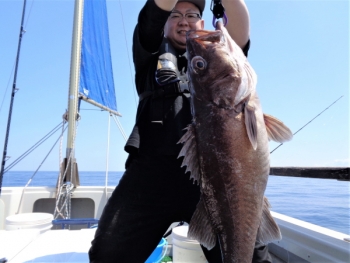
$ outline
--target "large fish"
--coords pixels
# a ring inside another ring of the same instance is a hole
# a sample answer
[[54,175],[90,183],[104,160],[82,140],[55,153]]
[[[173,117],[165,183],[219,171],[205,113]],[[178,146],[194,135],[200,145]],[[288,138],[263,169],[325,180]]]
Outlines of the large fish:
[[236,262],[243,263],[252,261],[254,246],[256,240],[267,243],[281,238],[279,228],[270,214],[268,202],[264,195],[269,173],[269,155],[268,140],[272,139],[281,142],[292,139],[292,133],[282,122],[271,116],[263,114],[255,88],[257,80],[255,73],[241,50],[231,38],[225,28],[220,23],[216,31],[197,30],[188,32],[187,39],[188,74],[190,82],[191,104],[193,120],[180,142],[184,144],[179,156],[184,156],[183,163],[191,173],[191,177],[200,184],[201,197],[190,223],[188,236],[196,239],[208,249],[213,248],[218,240],[221,249],[223,262]]

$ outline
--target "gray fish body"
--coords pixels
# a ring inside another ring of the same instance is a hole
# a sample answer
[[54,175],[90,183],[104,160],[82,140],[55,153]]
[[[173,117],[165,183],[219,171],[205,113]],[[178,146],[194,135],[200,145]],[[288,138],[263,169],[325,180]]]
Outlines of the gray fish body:
[[[200,183],[202,198],[205,204],[207,214],[215,232],[218,236],[225,261],[223,262],[250,262],[253,251],[262,212],[263,198],[269,171],[269,156],[266,132],[258,132],[258,146],[256,151],[250,146],[250,142],[245,130],[244,117],[242,113],[237,114],[233,111],[226,110],[215,107],[208,107],[199,115],[195,115],[195,131],[197,143],[198,156],[200,164],[201,178]],[[194,98],[193,105],[198,110],[202,108],[197,106]]]
[[[193,216],[190,223],[189,236],[195,238],[210,250],[219,241],[222,254],[223,262],[251,262],[255,243],[260,225],[263,220],[263,210],[267,208],[268,204],[264,197],[269,171],[269,161],[268,134],[266,130],[264,118],[255,90],[256,75],[246,60],[240,48],[236,46],[226,31],[191,31],[187,37],[188,73],[190,80],[191,103],[193,120],[186,133],[180,141],[185,144],[179,156],[185,156],[183,163],[191,173],[191,177],[199,183],[201,191],[201,199]],[[261,240],[266,241],[280,238],[280,233],[276,223],[272,222],[274,234],[268,238],[263,234]]]

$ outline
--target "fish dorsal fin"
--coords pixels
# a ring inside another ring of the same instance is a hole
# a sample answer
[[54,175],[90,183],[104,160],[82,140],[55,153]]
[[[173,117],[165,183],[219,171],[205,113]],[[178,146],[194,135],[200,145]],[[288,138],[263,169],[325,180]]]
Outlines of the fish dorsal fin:
[[203,200],[201,198],[191,219],[189,226],[188,237],[197,240],[198,242],[209,250],[213,248],[216,244],[216,236],[207,214]]
[[273,218],[270,212],[270,204],[267,198],[265,196],[264,198],[263,209],[260,224],[257,235],[257,241],[261,242],[265,244],[269,243],[273,241],[281,240],[282,236],[279,228],[277,224]]
[[266,114],[264,114],[264,120],[269,139],[278,142],[282,143],[290,140],[294,137],[290,129],[282,122],[276,118],[270,115]]
[[187,131],[183,136],[178,143],[184,143],[184,144],[179,154],[178,158],[183,156],[184,158],[181,167],[186,166],[186,172],[190,171],[191,175],[190,174],[190,179],[194,179],[198,184],[200,181],[199,165],[197,153],[197,145],[195,137],[195,132],[194,127],[191,123],[187,128]]
[[245,124],[247,132],[248,137],[251,143],[254,150],[256,150],[257,146],[257,121],[256,117],[255,108],[254,107],[249,105],[249,103],[246,103],[244,109],[245,120]]

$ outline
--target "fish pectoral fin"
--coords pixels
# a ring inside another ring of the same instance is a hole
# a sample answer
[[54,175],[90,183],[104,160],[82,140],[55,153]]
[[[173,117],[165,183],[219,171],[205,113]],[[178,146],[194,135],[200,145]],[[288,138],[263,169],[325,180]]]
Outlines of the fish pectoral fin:
[[254,150],[256,150],[257,146],[257,121],[255,113],[255,108],[246,103],[244,109],[245,120],[245,124],[247,132],[248,137],[251,143]]
[[216,236],[213,228],[209,220],[202,198],[201,198],[191,219],[189,226],[188,237],[194,239],[196,239],[198,242],[209,250],[211,250],[216,244]]
[[270,204],[267,198],[265,197],[264,196],[264,201],[262,215],[260,224],[257,235],[257,240],[265,244],[269,243],[273,241],[281,240],[282,236],[279,228],[277,224],[273,218],[270,212]]
[[278,142],[282,143],[290,140],[294,137],[291,131],[283,122],[272,116],[267,114],[263,114],[265,124],[269,139]]
[[190,174],[190,179],[194,179],[198,183],[200,182],[200,178],[199,165],[197,153],[197,148],[195,136],[195,132],[193,124],[192,124],[187,127],[187,131],[183,136],[178,143],[184,143],[184,144],[179,154],[178,158],[180,157],[184,157],[181,167],[186,166],[186,172],[190,171],[191,175]]

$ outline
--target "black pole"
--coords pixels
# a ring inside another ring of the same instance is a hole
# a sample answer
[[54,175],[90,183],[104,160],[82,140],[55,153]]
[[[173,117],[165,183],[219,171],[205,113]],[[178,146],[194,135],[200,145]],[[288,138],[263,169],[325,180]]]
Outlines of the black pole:
[[26,0],[24,0],[22,15],[20,31],[19,38],[15,67],[14,78],[12,88],[11,99],[8,118],[7,127],[4,145],[3,154],[1,165],[0,178],[0,196],[1,194],[2,184],[5,165],[6,161],[7,151],[7,147],[9,135],[11,121],[13,104],[14,102],[14,97],[17,89],[16,86],[17,73],[19,61],[20,52],[22,37],[25,32],[23,28],[24,18],[25,16]]

